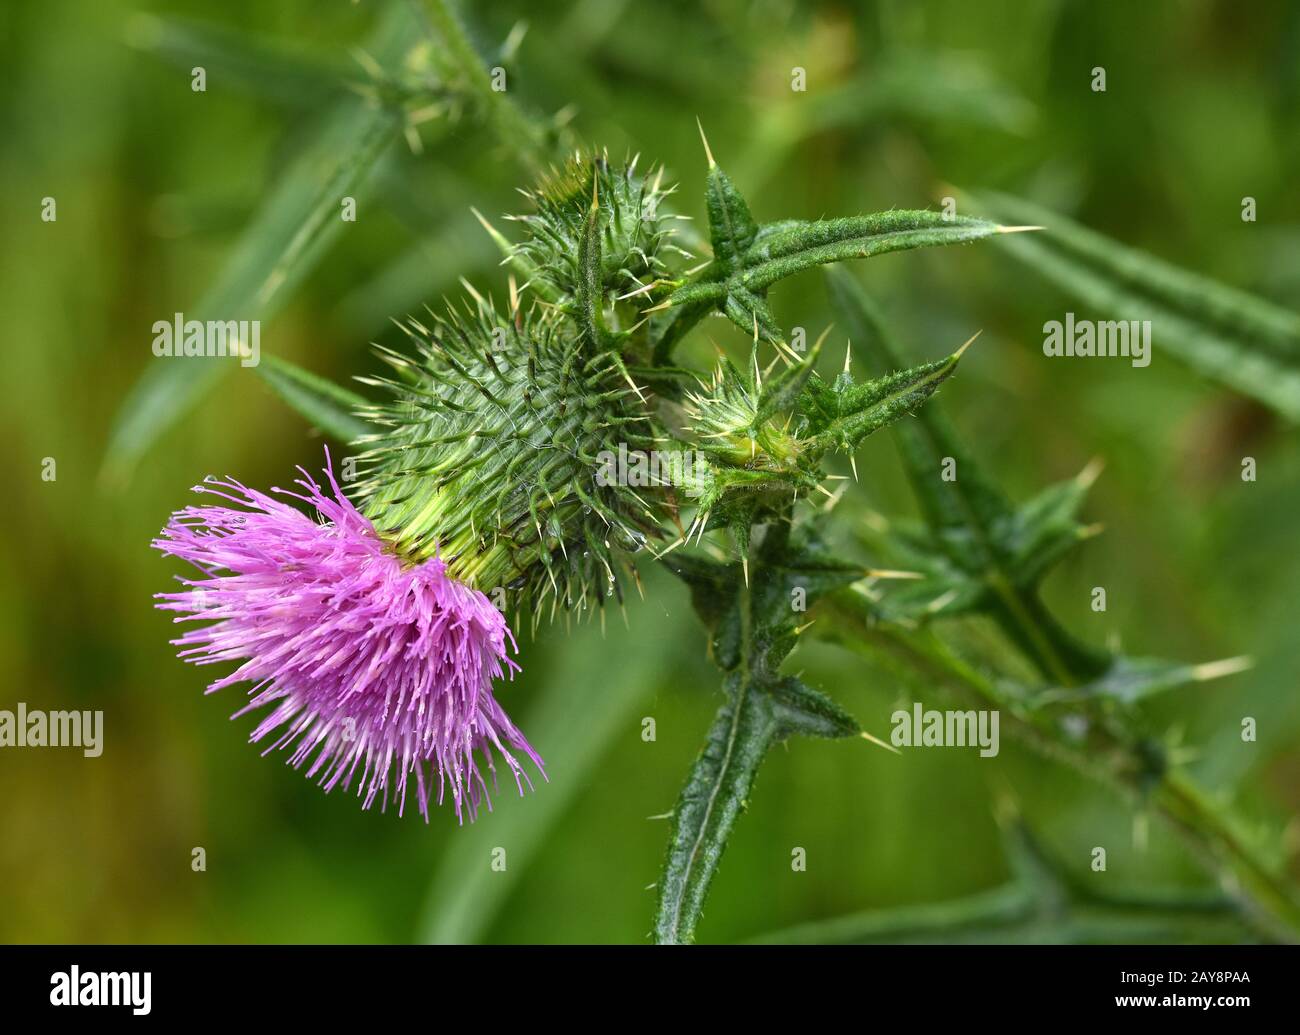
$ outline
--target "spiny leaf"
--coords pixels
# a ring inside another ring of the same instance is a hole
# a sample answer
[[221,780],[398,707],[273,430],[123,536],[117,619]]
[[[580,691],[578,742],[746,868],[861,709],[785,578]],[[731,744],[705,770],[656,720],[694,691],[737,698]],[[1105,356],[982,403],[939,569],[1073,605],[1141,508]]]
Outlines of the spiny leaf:
[[914,530],[911,525],[890,525],[889,533],[876,536],[866,533],[861,537],[874,547],[886,563],[919,577],[889,583],[889,592],[873,593],[874,606],[882,621],[913,623],[941,616],[948,618],[979,610],[987,601],[988,587],[983,581],[957,565],[944,553],[936,548],[928,529]]
[[856,735],[861,731],[857,721],[829,697],[815,690],[793,677],[789,677],[770,686],[767,691],[773,700],[779,725],[782,733],[829,738],[842,738]]
[[665,312],[656,313],[651,325],[651,339],[655,342],[653,357],[656,364],[669,363],[673,348],[713,309],[713,295],[691,302],[684,302]]
[[973,241],[1009,229],[981,219],[950,216],[938,212],[899,210],[862,216],[812,221],[786,220],[761,226],[756,224],[742,195],[708,152],[709,170],[706,186],[706,198],[714,260],[694,280],[677,288],[663,304],[688,310],[676,321],[664,321],[657,330],[655,357],[666,362],[673,344],[703,315],[711,310],[722,314],[746,332],[772,342],[784,341],[783,333],[766,300],[767,289],[781,280],[818,265],[920,247]]
[[739,585],[742,578],[741,565],[737,562],[718,561],[690,551],[676,551],[664,559],[664,564],[690,588],[693,607],[710,634],[710,654],[715,664],[725,671],[735,669],[741,662],[742,636]]
[[[1069,511],[1037,501],[1018,511],[983,472],[936,406],[929,404],[918,412],[917,419],[896,425],[896,439],[931,533],[930,547],[946,558],[946,563],[969,578],[940,585],[930,602],[950,591],[966,607],[985,607],[1049,678],[1065,685],[1098,677],[1111,665],[1110,654],[1079,642],[1056,622],[1038,598],[1037,584],[1046,562],[1056,556],[1062,541],[1077,541],[1078,530]],[[851,276],[841,271],[828,271],[832,300],[851,339],[868,344],[878,366],[889,367],[900,363],[899,350],[867,295]],[[1080,485],[1056,490],[1062,500],[1078,505]],[[945,457],[956,463],[956,479],[949,481],[940,476]],[[910,545],[913,562],[923,546],[913,541]],[[915,586],[903,591],[916,595]]]
[[709,169],[706,182],[706,204],[715,263],[720,274],[726,277],[742,266],[742,257],[754,242],[758,229],[745,200],[732,181],[714,161],[709,153]]
[[[1050,487],[1016,509],[962,448],[940,410],[932,404],[921,410],[916,421],[896,426],[897,439],[928,524],[928,532],[913,532],[906,524],[864,534],[895,563],[928,576],[922,581],[900,584],[876,603],[883,617],[913,620],[980,610],[990,613],[1047,677],[1062,687],[1077,687],[1071,700],[1112,700],[1127,704],[1176,686],[1229,674],[1237,661],[1192,665],[1114,655],[1078,641],[1059,624],[1039,598],[1037,585],[1050,566],[1088,533],[1076,518],[1098,469],[1092,464],[1076,477]],[[884,364],[898,363],[898,349],[867,295],[847,273],[828,271],[833,302],[854,339],[869,342]],[[938,475],[943,457],[952,457],[957,463],[957,479],[948,482]],[[1052,690],[1044,699],[1061,700]]]
[[[756,551],[751,604],[756,632],[770,636],[794,627],[820,598],[829,593],[858,581],[868,573],[861,566],[846,561],[826,543],[816,522],[808,521],[793,527],[785,522],[774,522],[766,527],[763,540]],[[795,608],[796,594],[803,610]]]
[[777,739],[780,726],[772,700],[735,673],[728,676],[725,689],[728,698],[711,726],[703,750],[692,768],[673,813],[672,830],[664,865],[657,887],[658,901],[653,935],[657,944],[687,944],[694,940],[695,929],[706,896],[735,822],[744,809],[758,770],[770,746]]
[[1002,194],[982,193],[974,196],[974,205],[1005,219],[1038,223],[1048,228],[1046,233],[1019,236],[1007,244],[1011,254],[1108,321],[1150,321],[1154,346],[1184,362],[1198,372],[1267,405],[1293,421],[1300,421],[1300,315],[1220,282],[1186,270],[1097,233],[1021,199]]
[[[784,643],[807,611],[824,595],[859,580],[869,573],[860,566],[844,561],[824,543],[815,524],[805,522],[791,531],[783,521],[766,525],[762,542],[755,549],[748,584],[740,562],[715,560],[696,551],[678,550],[664,557],[663,564],[691,588],[692,604],[712,636],[712,650],[715,663],[728,672],[746,661],[752,669],[774,676],[782,657],[773,657],[769,651],[776,643]],[[748,616],[748,633],[743,625]]]
[[814,266],[915,248],[969,242],[1003,232],[1004,228],[985,220],[922,210],[895,210],[870,215],[788,223],[752,246],[744,256],[744,273],[739,277],[740,285],[752,291],[763,291],[778,281]]
[[737,285],[729,285],[720,310],[736,325],[751,333],[755,332],[763,339],[769,341],[784,341],[784,335],[765,298],[760,294]]
[[1149,658],[1118,657],[1110,669],[1099,678],[1075,689],[1079,696],[1106,698],[1129,705],[1186,685],[1225,677],[1249,669],[1252,660],[1244,657],[1231,658],[1211,662],[1192,664]]
[[850,377],[842,376],[831,387],[817,381],[809,391],[812,414],[809,427],[812,449],[821,452],[836,449],[852,452],[870,434],[919,408],[955,370],[961,355],[960,350],[942,360],[887,374],[862,384],[855,384]]
[[692,768],[673,813],[673,825],[663,870],[657,886],[658,900],[654,934],[657,944],[684,944],[692,941],[704,901],[734,826],[746,806],[756,775],[771,746],[793,734],[836,738],[856,735],[859,728],[854,719],[823,695],[790,678],[766,687],[746,681],[740,672],[728,675],[724,688],[727,697],[707,735],[705,745]]
[[334,436],[346,444],[375,431],[373,427],[354,414],[369,403],[364,397],[278,357],[264,355],[256,371],[280,397],[315,427]]
[[833,701],[794,678],[778,676],[777,669],[796,639],[794,620],[801,612],[792,605],[791,588],[801,585],[810,600],[863,574],[829,557],[812,527],[791,531],[783,521],[766,527],[763,542],[752,551],[753,572],[747,584],[740,564],[721,562],[693,555],[670,557],[666,564],[690,585],[694,604],[711,631],[715,659],[727,672],[723,685],[726,696],[674,811],[673,829],[660,882],[655,937],[660,944],[691,942],[707,891],[733,827],[744,806],[759,766],[771,745],[793,734],[833,738],[855,735],[859,728],[855,720]]
[[1011,557],[1011,564],[1025,585],[1036,584],[1057,561],[1095,530],[1079,523],[1078,517],[1099,466],[1094,462],[1074,477],[1050,486],[1020,506],[1015,512],[1014,520],[1004,530],[1005,541]]

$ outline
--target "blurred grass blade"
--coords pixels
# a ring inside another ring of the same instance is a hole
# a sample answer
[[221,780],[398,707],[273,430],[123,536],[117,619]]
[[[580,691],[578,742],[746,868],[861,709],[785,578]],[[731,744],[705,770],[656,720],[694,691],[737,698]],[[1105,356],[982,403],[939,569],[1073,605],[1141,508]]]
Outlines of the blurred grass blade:
[[1000,219],[1035,223],[1047,227],[1047,233],[1018,235],[1006,243],[1010,253],[1106,320],[1151,320],[1153,340],[1160,350],[1181,360],[1196,371],[1269,406],[1292,421],[1300,421],[1300,314],[1127,246],[1023,200],[1003,194],[983,193],[973,195],[974,206]]
[[865,150],[873,140],[870,129],[888,123],[899,123],[911,129],[939,126],[981,132],[988,130],[1024,136],[1033,130],[1038,117],[1034,104],[999,76],[995,65],[968,51],[892,48],[863,62],[861,71],[816,91],[796,95],[783,102],[766,98],[748,135],[748,146],[739,165],[745,182],[764,185],[805,141],[834,132]]
[[334,308],[332,322],[342,328],[342,333],[368,341],[388,325],[393,314],[412,311],[427,299],[444,295],[470,270],[491,266],[497,250],[470,215],[448,217],[440,229],[424,238],[359,282],[340,298]]
[[263,39],[219,25],[142,13],[134,15],[126,26],[126,41],[130,46],[168,62],[188,72],[197,66],[206,69],[213,90],[234,87],[289,108],[314,110],[329,94],[339,92],[355,66],[352,62],[331,61],[302,46],[276,40]]
[[348,444],[376,429],[354,414],[369,403],[364,397],[285,360],[272,356],[263,356],[256,371],[280,397],[315,427]]
[[[345,223],[338,217],[341,197],[360,194],[364,182],[401,129],[396,113],[352,98],[340,102],[326,119],[313,145],[287,170],[241,238],[218,279],[192,310],[185,313],[186,319],[269,319],[276,313],[288,295],[314,265]],[[124,482],[153,442],[204,397],[233,366],[221,360],[151,362],[117,414],[105,456],[103,476],[110,482]],[[382,64],[398,61],[413,34],[408,8],[397,4],[383,20],[369,49]]]
[[[462,944],[482,941],[517,881],[527,870],[528,864],[573,800],[588,786],[590,774],[617,735],[627,731],[635,709],[695,645],[690,614],[682,609],[662,635],[623,634],[618,641],[619,678],[609,678],[610,642],[602,640],[600,630],[590,625],[564,640],[554,677],[523,726],[548,764],[548,781],[523,800],[502,793],[494,802],[494,811],[455,833],[441,859],[431,885],[417,936],[425,944]],[[509,861],[507,871],[493,872],[487,864],[493,847],[506,847]]]

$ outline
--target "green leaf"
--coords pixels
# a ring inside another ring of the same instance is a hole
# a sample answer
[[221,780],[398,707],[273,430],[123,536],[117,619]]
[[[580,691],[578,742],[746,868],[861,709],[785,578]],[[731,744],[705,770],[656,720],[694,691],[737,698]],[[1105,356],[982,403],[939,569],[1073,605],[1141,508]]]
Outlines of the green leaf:
[[658,900],[654,934],[657,944],[685,944],[691,942],[708,891],[735,822],[744,809],[759,767],[778,734],[779,725],[771,699],[748,684],[740,674],[728,675],[725,690],[728,697],[711,727],[701,754],[693,766],[673,813],[672,828],[665,864],[657,886]]
[[860,733],[860,727],[855,719],[829,697],[813,689],[794,677],[781,680],[766,689],[773,703],[779,728],[785,734],[797,734],[831,739],[854,736]]
[[783,521],[767,525],[747,577],[744,563],[718,560],[690,550],[677,550],[665,556],[662,563],[690,587],[693,606],[710,634],[712,659],[726,672],[746,662],[754,669],[774,677],[781,658],[774,658],[769,651],[774,644],[785,644],[807,612],[822,596],[864,578],[868,573],[863,567],[844,561],[824,543],[815,524],[807,523],[790,530]]
[[718,272],[725,277],[742,268],[744,254],[753,244],[758,232],[758,227],[751,214],[747,203],[730,179],[712,159],[710,154],[709,170],[706,181],[706,204],[714,259]]
[[1120,656],[1101,677],[1074,689],[1071,698],[1104,698],[1127,704],[1133,704],[1174,689],[1231,675],[1248,669],[1252,663],[1249,658],[1240,657],[1196,664],[1190,664],[1151,658],[1134,658]]
[[[769,341],[784,341],[784,336],[766,301],[766,291],[778,281],[819,265],[913,248],[971,241],[1000,232],[1003,228],[984,220],[967,217],[950,217],[938,212],[898,210],[863,216],[812,221],[788,220],[760,227],[754,222],[743,196],[708,154],[710,167],[705,190],[714,260],[694,281],[676,289],[664,305],[688,308],[690,316],[681,318],[686,328],[711,309],[726,316],[741,329]],[[667,359],[673,341],[679,340],[685,328],[668,325],[661,330],[655,355]]]
[[809,389],[806,411],[809,417],[810,448],[816,453],[836,449],[853,452],[868,435],[918,409],[955,370],[961,355],[961,349],[942,360],[887,374],[862,384],[856,384],[846,372],[830,386],[815,378]]
[[[855,587],[833,593],[821,607],[816,629],[821,634],[883,664],[923,695],[938,692],[943,699],[982,702],[1001,711],[1007,731],[1050,760],[1066,763],[1101,780],[1125,787],[1166,817],[1197,853],[1212,861],[1219,880],[1241,891],[1233,896],[1243,905],[1241,917],[1269,938],[1293,940],[1300,927],[1300,899],[1280,871],[1275,856],[1248,833],[1230,811],[1171,764],[1165,747],[1144,735],[1125,710],[1110,700],[1086,695],[1077,688],[1050,695],[1067,707],[1062,715],[1040,714],[1052,700],[1032,700],[1033,691],[987,674],[955,654],[930,631],[881,622],[861,588]],[[1064,723],[1072,706],[1079,708],[1084,722]],[[1233,667],[1223,661],[1210,666],[1223,676]],[[1032,713],[1022,706],[1032,702]]]
[[981,609],[986,602],[987,588],[983,581],[957,565],[944,553],[936,548],[928,529],[900,523],[889,527],[887,532],[873,534],[869,528],[861,537],[875,547],[890,566],[921,577],[889,582],[888,592],[878,592],[873,598],[874,609],[882,621],[914,623],[938,617],[951,618]]
[[713,299],[722,295],[713,295],[706,292],[708,296],[696,301],[677,304],[670,311],[655,313],[651,325],[651,338],[654,342],[654,362],[658,365],[669,364],[673,348],[713,309]]
[[[1037,586],[1047,565],[1084,533],[1073,517],[1094,474],[1090,469],[1017,510],[982,470],[933,402],[920,410],[916,419],[895,426],[896,440],[929,529],[929,540],[886,533],[875,538],[875,545],[907,555],[909,568],[928,550],[942,558],[929,567],[954,573],[927,597],[930,604],[952,591],[954,604],[987,610],[1048,678],[1065,686],[1099,677],[1112,664],[1111,654],[1079,642],[1056,622],[1039,599]],[[868,296],[852,277],[841,271],[827,271],[832,301],[851,340],[865,344],[877,367],[888,368],[900,364],[900,351]],[[945,480],[940,474],[946,457],[955,462],[955,480]],[[901,591],[914,596],[925,591],[911,585]]]
[[771,341],[784,341],[784,334],[767,304],[765,297],[741,286],[729,285],[722,302],[721,312],[736,325],[764,340]]
[[[775,522],[766,526],[763,540],[756,550],[751,578],[751,607],[755,645],[760,637],[774,640],[785,635],[806,619],[806,611],[825,595],[858,581],[868,574],[862,566],[845,561],[823,540],[818,523],[806,522],[791,528],[787,522]],[[769,672],[775,673],[775,664],[765,665]]]
[[655,939],[658,944],[685,944],[694,940],[695,928],[734,824],[744,810],[757,773],[771,745],[793,734],[834,738],[856,735],[860,729],[855,721],[828,698],[790,677],[767,686],[747,681],[740,672],[729,675],[723,688],[728,697],[711,726],[703,749],[691,771],[673,813],[673,826],[663,871],[659,881]]
[[999,232],[995,223],[963,217],[945,218],[940,212],[883,212],[878,215],[788,224],[754,244],[728,270],[725,264],[705,270],[702,281],[683,286],[667,297],[671,306],[696,306],[707,301],[742,330],[752,334],[757,323],[759,336],[768,341],[784,341],[784,335],[767,305],[767,289],[777,282],[820,265],[927,246],[973,241]]
[[[290,166],[244,233],[217,280],[185,317],[192,319],[270,319],[346,224],[339,217],[339,198],[356,195],[399,131],[399,120],[393,111],[346,99],[331,112],[311,147]],[[191,409],[233,368],[228,362],[209,360],[172,360],[148,365],[115,418],[105,457],[104,472],[109,481],[124,482],[152,444]],[[391,7],[368,48],[381,63],[396,62],[411,44],[410,12],[403,4]]]
[[710,634],[710,658],[724,671],[735,669],[741,662],[742,639],[741,602],[738,586],[743,576],[739,562],[726,563],[686,551],[676,551],[664,559],[665,566],[685,582],[690,589],[693,607]]
[[974,195],[974,205],[1004,219],[1042,224],[1046,233],[1019,235],[1008,243],[1009,253],[1095,312],[1097,318],[1119,321],[1151,321],[1153,347],[1180,360],[1198,372],[1263,403],[1293,421],[1300,421],[1300,314],[1125,245],[1021,199],[993,192]]
[[823,342],[819,339],[804,357],[798,362],[793,362],[762,383],[753,423],[757,427],[776,417],[781,412],[792,409],[814,372],[815,365]]
[[657,942],[675,944],[692,941],[704,900],[735,822],[743,810],[759,766],[771,745],[793,734],[832,738],[851,736],[860,731],[855,719],[829,698],[792,677],[780,677],[776,671],[796,640],[795,619],[804,612],[793,605],[793,589],[802,589],[807,605],[827,592],[856,580],[863,572],[832,557],[810,526],[791,531],[785,522],[767,525],[763,540],[753,551],[753,570],[747,583],[743,564],[721,562],[691,554],[670,556],[664,563],[690,585],[694,605],[711,632],[713,658],[728,672],[723,682],[726,697],[674,810],[672,833],[660,882],[655,934]]
[[780,280],[819,265],[922,247],[962,243],[980,239],[1002,232],[996,224],[985,220],[922,210],[896,210],[863,216],[788,223],[750,248],[744,258],[744,272],[739,277],[741,286],[752,291],[763,291]]
[[355,414],[369,404],[364,397],[285,360],[272,356],[263,356],[256,371],[280,397],[315,427],[348,444],[374,431],[373,427]]

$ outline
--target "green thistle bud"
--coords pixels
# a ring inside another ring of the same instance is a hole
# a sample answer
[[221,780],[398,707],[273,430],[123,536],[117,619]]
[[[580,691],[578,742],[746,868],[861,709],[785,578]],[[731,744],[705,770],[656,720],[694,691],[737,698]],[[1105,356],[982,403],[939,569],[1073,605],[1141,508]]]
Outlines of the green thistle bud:
[[[755,504],[762,501],[757,498],[778,495],[788,500],[792,493],[814,489],[822,477],[817,461],[820,455],[798,436],[799,423],[792,408],[811,373],[820,345],[820,341],[809,357],[794,363],[779,354],[765,374],[758,367],[757,343],[751,353],[747,373],[742,373],[725,357],[721,359],[710,382],[700,382],[699,390],[686,393],[684,409],[692,425],[686,430],[710,460],[712,479],[699,504],[705,514],[721,501],[735,503],[737,497],[750,497]],[[743,517],[752,517],[752,510],[746,507]],[[773,374],[780,361],[786,368]]]
[[615,298],[634,294],[667,273],[661,254],[673,232],[670,224],[672,217],[662,211],[662,203],[676,188],[662,188],[663,168],[656,170],[651,179],[637,176],[635,158],[623,168],[612,168],[606,158],[575,156],[546,177],[534,190],[522,192],[534,203],[536,213],[510,217],[526,226],[529,236],[515,248],[518,254],[537,270],[537,287],[558,301],[576,296],[583,281],[580,254],[587,221],[594,199],[598,199],[600,260],[599,280]]
[[686,431],[710,459],[709,482],[699,496],[696,528],[729,526],[740,543],[746,541],[748,526],[777,501],[815,490],[830,494],[820,483],[825,476],[823,461],[830,452],[852,455],[866,436],[915,410],[951,375],[969,342],[949,357],[858,384],[852,377],[847,349],[843,371],[832,381],[825,380],[814,369],[826,335],[803,357],[778,341],[777,355],[765,371],[759,369],[757,336],[744,373],[723,357],[709,382],[686,394],[684,411],[692,423]]
[[523,591],[534,602],[552,593],[556,605],[577,609],[621,591],[617,573],[630,570],[629,558],[658,532],[664,513],[663,492],[638,490],[599,478],[603,453],[650,448],[654,433],[645,398],[629,377],[617,352],[587,348],[572,322],[556,309],[540,306],[502,318],[491,303],[477,296],[475,304],[433,318],[431,328],[412,318],[404,327],[417,346],[417,358],[380,350],[398,377],[373,381],[390,389],[394,400],[365,414],[385,431],[367,440],[371,448],[359,458],[358,505],[399,554],[415,563],[439,553],[451,576],[487,593],[500,586]]

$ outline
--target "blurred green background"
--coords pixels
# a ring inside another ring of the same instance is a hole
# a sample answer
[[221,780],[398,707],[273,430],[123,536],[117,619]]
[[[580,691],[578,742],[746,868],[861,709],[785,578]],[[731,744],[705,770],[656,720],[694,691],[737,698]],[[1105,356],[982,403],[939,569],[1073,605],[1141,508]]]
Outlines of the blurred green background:
[[[625,624],[548,629],[521,644],[524,673],[499,696],[547,761],[553,782],[462,829],[445,808],[428,825],[330,794],[245,742],[252,718],[229,722],[240,693],[203,697],[206,673],[175,660],[168,618],[149,605],[178,569],[148,549],[149,540],[208,472],[268,487],[321,460],[322,441],[249,370],[231,369],[132,464],[105,462],[124,401],[151,364],[151,324],[200,301],[282,228],[307,154],[336,161],[356,146],[354,90],[395,24],[396,54],[432,47],[405,3],[50,0],[3,5],[0,182],[6,503],[0,510],[0,707],[103,709],[106,743],[98,760],[68,749],[0,751],[0,937],[7,941],[645,941],[667,827],[664,821],[720,697],[684,587],[653,569]],[[702,220],[703,157],[695,120],[761,220],[933,206],[952,188],[994,187],[1033,198],[1115,238],[1290,307],[1300,309],[1300,7],[1293,3],[867,2],[546,3],[505,0],[469,12],[474,42],[490,57],[527,21],[503,57],[514,99],[543,113],[574,105],[572,127],[581,141],[667,165],[680,211]],[[1041,325],[1075,306],[989,244],[881,257],[848,268],[874,293],[917,358],[940,357],[982,327],[983,336],[941,396],[945,409],[1003,485],[1019,499],[1101,457],[1108,463],[1085,514],[1107,529],[1052,573],[1045,596],[1076,634],[1137,653],[1196,661],[1250,653],[1253,671],[1176,693],[1151,709],[1152,730],[1181,727],[1203,783],[1297,847],[1300,795],[1299,450],[1294,430],[1264,409],[1194,375],[1158,351],[1146,371],[1123,362],[1045,361]],[[889,755],[862,742],[793,742],[771,756],[724,861],[699,933],[702,941],[735,941],[837,915],[947,900],[999,886],[1010,872],[993,804],[1009,794],[1059,865],[1084,879],[1092,845],[1109,846],[1109,887],[1138,893],[1206,887],[1205,871],[1157,821],[1144,849],[1122,801],[1005,740],[993,764],[960,750]],[[504,275],[469,206],[493,218],[521,209],[525,170],[469,112],[421,124],[419,154],[400,133],[354,186],[359,218],[300,241],[258,278],[281,277],[263,323],[261,348],[338,381],[378,370],[367,343],[399,343],[390,320],[459,291],[458,276],[503,295]],[[893,678],[834,648],[807,644],[791,664],[882,735],[902,694]],[[867,442],[841,520],[915,511],[885,433]],[[830,321],[822,278],[810,273],[773,292],[779,317],[817,332]],[[701,362],[735,335],[712,320],[685,355]],[[1241,716],[1258,718],[1259,742],[1240,742]],[[1088,609],[1093,585],[1109,587],[1108,612]],[[1258,482],[1240,481],[1241,456],[1258,458]],[[807,69],[807,93],[790,92],[793,67]],[[1107,68],[1107,93],[1088,88],[1096,65]],[[1239,218],[1246,195],[1258,199],[1258,222]],[[206,67],[207,92],[191,90],[192,66]],[[807,872],[791,872],[792,848],[807,849]],[[40,220],[42,198],[56,198],[57,222]],[[506,848],[507,872],[489,870],[494,847]],[[191,871],[193,847],[206,848],[207,872]],[[45,457],[57,460],[57,481],[40,478]],[[645,716],[656,719],[657,740],[641,740]]]

